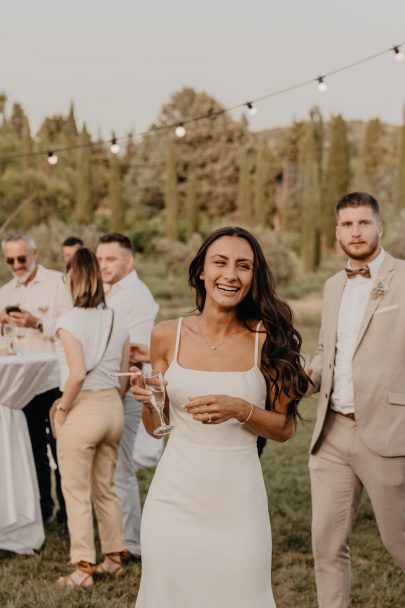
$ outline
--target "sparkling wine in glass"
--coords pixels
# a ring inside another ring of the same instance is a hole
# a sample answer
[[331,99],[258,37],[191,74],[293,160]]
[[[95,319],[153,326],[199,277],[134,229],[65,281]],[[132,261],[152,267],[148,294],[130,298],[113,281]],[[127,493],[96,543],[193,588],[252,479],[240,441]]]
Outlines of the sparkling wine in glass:
[[154,435],[159,436],[170,434],[175,426],[166,424],[164,417],[165,393],[165,387],[163,381],[163,377],[161,372],[157,370],[152,370],[143,374],[145,388],[151,391],[151,403],[158,413],[160,419],[161,425],[153,431]]
[[14,329],[13,347],[15,352],[17,355],[21,355],[23,352],[22,345],[22,341],[25,337],[26,335],[26,331],[24,327],[19,326],[15,326]]

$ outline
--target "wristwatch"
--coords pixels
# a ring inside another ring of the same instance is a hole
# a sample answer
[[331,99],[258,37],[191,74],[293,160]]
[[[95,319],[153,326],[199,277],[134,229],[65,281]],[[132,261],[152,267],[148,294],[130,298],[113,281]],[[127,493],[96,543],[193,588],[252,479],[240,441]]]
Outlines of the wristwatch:
[[34,329],[38,329],[42,334],[43,330],[43,324],[41,320],[39,318],[34,327]]

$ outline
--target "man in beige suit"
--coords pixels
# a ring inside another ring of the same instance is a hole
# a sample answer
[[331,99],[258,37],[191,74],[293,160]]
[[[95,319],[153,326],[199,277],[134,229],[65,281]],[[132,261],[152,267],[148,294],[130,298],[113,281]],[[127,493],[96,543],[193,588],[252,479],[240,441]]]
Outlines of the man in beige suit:
[[351,572],[349,541],[364,486],[370,498],[382,541],[393,558],[405,573],[405,261],[395,260],[379,246],[382,233],[378,202],[367,193],[351,193],[341,198],[336,207],[337,222],[336,235],[342,249],[348,257],[348,268],[337,273],[326,282],[319,347],[308,371],[315,386],[320,392],[309,463],[312,495],[312,533],[319,608],[347,608],[350,603]]

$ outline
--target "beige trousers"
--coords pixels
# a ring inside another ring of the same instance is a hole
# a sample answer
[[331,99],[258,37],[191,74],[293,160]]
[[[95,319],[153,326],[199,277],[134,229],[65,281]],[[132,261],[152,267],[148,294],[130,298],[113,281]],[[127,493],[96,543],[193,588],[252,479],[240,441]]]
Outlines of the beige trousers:
[[81,391],[75,401],[63,426],[57,429],[57,450],[63,493],[65,498],[71,545],[70,550],[71,563],[76,563],[82,560],[95,563],[96,559],[93,524],[92,507],[93,503],[97,519],[100,539],[103,553],[121,552],[125,547],[120,509],[113,485],[113,477],[116,464],[118,444],[123,430],[123,406],[117,390],[108,389],[97,391]]
[[358,510],[363,488],[367,491],[373,508],[381,538],[386,548],[405,573],[405,457],[386,458],[374,453],[362,441],[358,431],[356,422],[334,413],[330,411],[326,422],[321,446],[315,454],[311,455],[309,463],[312,495],[312,540],[319,608],[348,608],[350,604],[351,574],[349,541],[352,529]]

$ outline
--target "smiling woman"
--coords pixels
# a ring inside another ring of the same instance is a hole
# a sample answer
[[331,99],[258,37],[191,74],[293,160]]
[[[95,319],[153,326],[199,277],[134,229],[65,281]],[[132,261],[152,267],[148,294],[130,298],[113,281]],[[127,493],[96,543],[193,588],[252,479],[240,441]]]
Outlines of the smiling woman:
[[[163,606],[167,608],[245,607],[270,608],[275,606],[271,586],[271,534],[266,495],[256,444],[258,434],[282,442],[291,436],[297,414],[297,405],[307,386],[307,378],[300,361],[301,338],[293,326],[291,310],[275,293],[273,277],[258,242],[250,233],[241,228],[227,227],[213,232],[202,245],[190,266],[189,283],[196,291],[197,313],[185,319],[166,321],[155,328],[152,338],[151,359],[153,368],[165,373],[168,398],[165,409],[174,426],[151,486],[144,508],[142,523],[142,579],[136,607]],[[136,379],[132,389],[137,399],[144,404],[143,417],[145,426],[151,436],[159,421],[151,403],[151,394]]]

